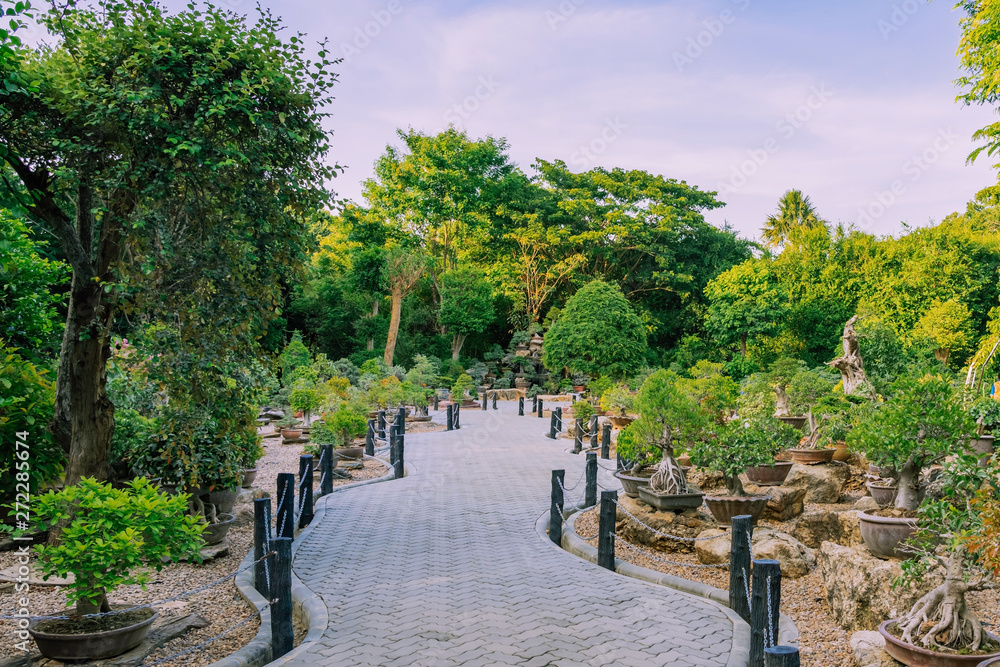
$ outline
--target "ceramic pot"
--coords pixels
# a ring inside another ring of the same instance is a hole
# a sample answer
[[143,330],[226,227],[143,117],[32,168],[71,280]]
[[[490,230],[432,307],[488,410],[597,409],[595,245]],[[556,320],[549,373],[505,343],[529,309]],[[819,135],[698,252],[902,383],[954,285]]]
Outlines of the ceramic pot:
[[808,416],[788,416],[787,415],[778,417],[780,420],[798,430],[801,430],[805,425],[808,420]]
[[623,487],[624,493],[631,498],[639,498],[639,487],[648,487],[651,476],[632,476],[620,471],[615,473],[615,477],[619,479]]
[[707,507],[718,522],[723,525],[730,525],[733,516],[751,515],[755,524],[765,510],[771,497],[767,496],[749,497],[714,497],[706,496],[704,500]]
[[213,524],[209,524],[202,535],[204,541],[207,546],[215,545],[221,543],[225,538],[229,530],[235,522],[235,517],[227,513],[217,514],[218,523]]
[[258,470],[257,468],[244,469],[244,475],[242,483],[242,488],[251,488],[257,474]]
[[879,485],[868,482],[867,486],[869,493],[875,501],[881,507],[887,507],[893,504],[898,490],[897,486]]
[[638,491],[639,499],[646,504],[651,506],[660,511],[669,511],[680,512],[690,509],[697,509],[702,505],[704,494],[700,493],[674,494],[663,494],[652,491],[648,486],[639,486]]
[[836,461],[845,462],[849,460],[851,455],[847,443],[843,441],[835,443],[835,452],[832,460]]
[[775,462],[773,465],[748,468],[746,472],[748,479],[759,486],[774,486],[781,485],[789,473],[793,464],[790,462]]
[[[890,620],[880,624],[878,630],[885,640],[884,650],[892,657],[910,667],[977,667],[991,663],[996,664],[996,660],[1000,657],[1000,653],[981,655],[962,655],[950,654],[934,651],[905,642],[888,632],[887,626],[896,621]],[[986,634],[996,641],[1000,641],[997,637],[983,630]]]
[[101,632],[74,634],[45,633],[46,621],[39,621],[29,626],[28,630],[41,652],[46,658],[68,662],[103,659],[119,655],[136,647],[145,639],[151,626],[159,615],[155,610],[149,609],[149,617],[129,626]]
[[836,449],[790,449],[791,458],[793,462],[811,465],[822,463],[832,462]]
[[900,550],[899,546],[915,533],[917,528],[915,519],[891,517],[882,517],[869,514],[865,512],[858,512],[862,540],[871,553],[877,557],[884,559],[894,558],[903,560],[913,555]]

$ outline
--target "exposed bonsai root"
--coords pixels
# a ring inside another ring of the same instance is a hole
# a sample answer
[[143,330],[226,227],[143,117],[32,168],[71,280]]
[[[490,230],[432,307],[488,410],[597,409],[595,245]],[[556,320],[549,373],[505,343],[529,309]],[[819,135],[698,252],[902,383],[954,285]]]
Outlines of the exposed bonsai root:
[[690,493],[684,474],[676,460],[672,455],[665,455],[650,479],[650,489],[656,493],[677,494]]
[[[966,648],[977,651],[983,642],[982,624],[967,608],[965,595],[970,588],[961,576],[961,567],[958,559],[952,558],[948,564],[948,571],[945,581],[922,597],[907,614],[898,620],[897,624],[902,632],[901,639],[906,642],[931,648],[949,647],[955,649]],[[932,627],[924,633],[924,626],[932,622]],[[914,634],[923,633],[915,642]]]

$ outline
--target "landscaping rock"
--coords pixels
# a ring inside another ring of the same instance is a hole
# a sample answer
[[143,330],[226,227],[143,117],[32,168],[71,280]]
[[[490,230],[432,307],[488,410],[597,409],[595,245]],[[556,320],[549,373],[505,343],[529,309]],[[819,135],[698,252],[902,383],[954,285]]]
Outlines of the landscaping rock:
[[854,503],[853,508],[854,510],[863,511],[873,511],[879,509],[878,503],[870,496],[864,496]]
[[[706,540],[694,543],[696,554],[700,563],[705,564],[716,564],[729,563],[730,559],[731,545],[731,538],[727,537],[722,537],[712,540]],[[718,535],[728,535],[728,532],[717,528],[713,528],[704,531],[696,536],[700,538]]]
[[822,542],[827,541],[836,543],[843,546],[850,546],[861,544],[860,523],[856,511],[835,512],[831,511],[816,511],[803,514],[796,521],[790,534],[807,546],[814,549],[819,548]]
[[690,484],[694,484],[702,491],[706,493],[713,493],[725,491],[726,487],[724,479],[721,473],[698,468],[693,468],[684,475]]
[[828,541],[822,543],[818,551],[817,564],[826,589],[827,598],[834,621],[846,630],[875,630],[882,621],[904,615],[921,596],[944,580],[939,569],[927,574],[918,582],[908,587],[892,588],[892,581],[902,575],[900,562],[892,560],[884,560],[874,557],[864,545],[845,547]]
[[807,493],[805,488],[788,488],[780,487],[763,488],[761,492],[770,496],[763,518],[769,520],[782,522],[787,521],[802,514],[804,510],[804,501]]
[[851,635],[850,644],[858,667],[898,667],[904,665],[887,654],[884,650],[885,640],[878,631],[859,631]]
[[[643,523],[661,532],[682,537],[693,538],[706,529],[719,527],[717,523],[709,514],[696,510],[688,510],[678,515],[671,511],[663,512],[657,511],[638,500],[625,496],[619,499],[621,506]],[[617,513],[616,532],[625,539],[634,543],[648,546],[672,553],[691,553],[695,550],[693,544],[663,537],[655,534],[638,525],[620,509]]]
[[786,488],[802,488],[806,490],[805,502],[812,503],[837,503],[850,476],[849,466],[838,461],[825,464],[809,465],[794,463],[790,472],[782,486]]
[[764,528],[759,528],[754,531],[752,542],[754,559],[771,559],[779,561],[782,578],[796,579],[806,575],[815,565],[816,560],[814,551],[790,535]]

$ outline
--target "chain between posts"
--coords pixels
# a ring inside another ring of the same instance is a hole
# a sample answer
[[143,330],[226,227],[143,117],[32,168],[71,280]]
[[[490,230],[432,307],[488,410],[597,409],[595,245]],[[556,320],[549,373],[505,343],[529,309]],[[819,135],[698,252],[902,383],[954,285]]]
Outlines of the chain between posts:
[[653,559],[670,565],[695,569],[724,568],[728,567],[728,563],[716,564],[694,564],[677,562],[666,559],[630,543],[619,535],[613,535],[616,542],[620,542],[635,552]]
[[151,663],[142,662],[139,667],[152,667],[191,653],[200,649],[217,640],[248,623],[262,614],[264,610],[270,608],[271,602],[269,601],[259,610],[239,623],[197,645],[174,654],[157,660]]
[[616,500],[615,505],[620,509],[636,523],[646,529],[654,533],[659,536],[683,542],[688,542],[692,543],[717,539],[731,534],[727,531],[718,535],[696,538],[678,536],[664,533],[647,525],[633,515]]

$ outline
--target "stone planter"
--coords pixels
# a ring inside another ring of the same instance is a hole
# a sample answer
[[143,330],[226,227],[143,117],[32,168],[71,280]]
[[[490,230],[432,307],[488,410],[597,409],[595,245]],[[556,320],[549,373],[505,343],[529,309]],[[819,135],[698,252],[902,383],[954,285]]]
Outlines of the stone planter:
[[[129,626],[101,632],[74,634],[49,633],[44,630],[52,621],[40,621],[29,626],[29,632],[43,656],[50,659],[69,662],[76,662],[82,660],[94,660],[113,657],[128,651],[142,643],[158,614],[154,609],[148,609],[149,617]],[[122,606],[115,605],[119,610]]]
[[700,493],[674,494],[663,494],[652,491],[648,486],[639,486],[638,491],[639,499],[643,502],[660,511],[668,511],[681,512],[690,509],[697,509],[702,505],[704,494]]
[[786,415],[777,417],[783,422],[800,431],[805,425],[808,420],[808,416],[791,416]]
[[614,427],[620,429],[628,426],[634,420],[632,417],[624,416],[610,416],[609,419]]
[[754,524],[761,517],[767,507],[770,496],[744,497],[714,497],[706,496],[704,500],[706,505],[718,523],[729,526],[733,516],[748,515],[752,516]]
[[208,525],[202,536],[206,546],[210,546],[218,544],[222,542],[235,521],[235,517],[231,514],[222,513],[217,515],[218,523]]
[[782,484],[793,466],[793,462],[776,462],[771,466],[763,466],[748,468],[746,472],[748,479],[759,486],[777,486]]
[[899,487],[892,485],[879,485],[869,482],[867,486],[869,493],[875,501],[881,507],[887,507],[893,504]]
[[841,441],[835,444],[835,452],[832,460],[836,461],[845,462],[849,460],[851,455],[848,446],[846,442]]
[[524,378],[515,378],[515,387],[518,389],[524,390],[528,389],[531,385],[530,381]]
[[364,456],[364,447],[346,447],[344,448],[338,448],[334,450],[340,460],[350,460],[354,461],[359,460]]
[[615,477],[619,479],[623,487],[624,492],[627,496],[638,499],[640,487],[648,487],[651,476],[632,476],[619,471],[615,473]]
[[821,463],[826,463],[832,461],[836,450],[834,449],[789,449],[792,461],[799,463],[810,465]]
[[866,512],[858,512],[862,540],[871,553],[877,557],[885,559],[892,558],[905,559],[913,555],[899,549],[900,545],[915,533],[917,528],[915,519],[890,517],[882,517],[871,515]]
[[301,437],[303,432],[302,429],[288,429],[282,428],[280,431],[282,437],[287,440],[296,440]]
[[[951,654],[935,651],[909,644],[894,636],[887,630],[887,626],[896,621],[890,620],[880,624],[878,630],[885,640],[885,651],[890,656],[910,667],[976,667],[980,665],[996,664],[995,661],[1000,657],[1000,653],[981,655],[963,655]],[[997,637],[983,630],[994,641],[1000,641]]]
[[227,514],[231,512],[238,494],[238,490],[234,489],[230,490],[219,490],[208,492],[208,502],[215,506],[217,513],[223,514]]
[[248,469],[245,469],[242,484],[241,483],[242,488],[251,488],[254,481],[256,477],[258,470],[257,468],[252,468]]

